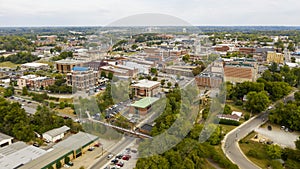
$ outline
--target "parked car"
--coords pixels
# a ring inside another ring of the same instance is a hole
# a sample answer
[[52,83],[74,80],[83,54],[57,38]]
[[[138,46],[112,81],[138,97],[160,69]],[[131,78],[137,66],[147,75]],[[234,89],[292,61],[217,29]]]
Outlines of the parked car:
[[74,165],[73,162],[69,161],[67,164],[70,166],[73,166]]
[[112,162],[110,163],[116,164],[120,161],[118,159],[114,159],[110,161]]
[[131,152],[136,153],[137,153],[137,150],[136,149],[132,149]]
[[116,158],[121,159],[123,156],[123,154],[120,154],[116,156]]
[[100,147],[101,144],[99,143],[97,143],[93,146],[98,147]]
[[122,167],[124,166],[124,162],[121,161],[115,165]]
[[129,159],[129,157],[128,156],[124,156],[123,155],[122,160],[124,160],[128,161]]
[[270,125],[268,125],[268,130],[272,131],[270,130],[272,130],[272,126]]
[[107,157],[107,159],[111,159],[113,156],[113,154],[109,154]]
[[92,146],[93,147],[89,147],[88,151],[92,151],[96,148]]
[[66,168],[70,168],[70,166],[66,164],[64,164],[65,169]]
[[39,147],[41,146],[36,142],[32,144],[34,145],[32,146]]

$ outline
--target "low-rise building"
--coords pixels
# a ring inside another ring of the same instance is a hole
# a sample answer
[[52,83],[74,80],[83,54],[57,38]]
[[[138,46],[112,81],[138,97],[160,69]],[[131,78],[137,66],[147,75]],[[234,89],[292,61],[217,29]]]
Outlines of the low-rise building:
[[91,146],[93,146],[98,143],[98,139],[100,138],[94,135],[82,132],[78,132],[80,133],[75,134],[60,142],[53,146],[53,149],[45,154],[39,157],[20,167],[20,169],[41,169],[56,168],[56,163],[60,163],[62,167],[65,163],[65,158],[69,157],[70,161],[81,156],[85,154]]
[[50,68],[48,64],[41,63],[37,63],[34,62],[30,63],[26,63],[21,65],[21,69],[24,70],[30,69],[35,70],[46,70]]
[[195,77],[195,79],[197,84],[201,89],[201,87],[208,88],[216,88],[220,87],[220,86],[223,82],[223,76],[219,74],[213,73],[202,73]]
[[151,110],[153,104],[157,102],[159,99],[160,98],[150,97],[147,97],[143,98],[130,105],[130,113],[133,114],[140,115],[144,115],[148,114]]
[[139,97],[137,96],[146,97],[152,97],[158,93],[159,91],[160,82],[147,80],[148,79],[142,79],[144,80],[140,80],[136,83],[131,85],[132,91],[133,89],[134,96]]
[[47,153],[46,151],[34,146],[30,145],[30,146],[23,142],[17,142],[1,148],[0,149],[0,168],[3,169],[15,169],[20,167],[42,156]]
[[56,81],[52,78],[46,77],[38,77],[35,75],[25,75],[27,76],[22,76],[18,79],[17,84],[19,89],[22,89],[24,87],[28,87],[29,89],[36,90],[44,89],[46,87],[54,84],[55,82]]
[[59,140],[63,139],[64,136],[66,132],[70,130],[70,128],[66,126],[61,126],[63,127],[53,129],[42,134],[43,138],[48,141],[53,142],[55,142]]
[[227,114],[220,114],[216,116],[220,119],[230,120],[235,121],[239,121],[240,119],[240,117],[238,115],[234,114],[235,115]]
[[2,147],[12,144],[13,137],[7,135],[2,133],[0,133],[0,147]]

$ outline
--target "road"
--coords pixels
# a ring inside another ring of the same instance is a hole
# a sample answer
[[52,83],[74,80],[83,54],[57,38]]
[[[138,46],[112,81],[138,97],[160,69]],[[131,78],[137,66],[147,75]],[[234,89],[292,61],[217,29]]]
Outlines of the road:
[[[223,151],[228,158],[234,163],[238,165],[240,169],[259,169],[259,167],[252,162],[244,155],[239,146],[238,141],[243,138],[245,137],[251,132],[260,126],[267,121],[268,116],[269,112],[265,111],[260,114],[250,119],[249,120],[230,132],[226,135],[222,143],[222,147]],[[280,101],[284,100],[287,98],[293,97],[293,96],[295,92],[294,90],[293,92]],[[273,107],[276,103],[272,105]]]
[[[107,156],[110,154],[114,154],[114,156],[120,153],[121,152],[129,145],[135,141],[137,139],[130,137],[125,137],[124,139],[120,141],[117,145],[108,150],[107,151],[104,155],[100,157],[98,161],[90,167],[88,168],[91,169],[99,169],[103,167],[108,161]],[[110,160],[114,159],[114,157],[111,159],[109,159],[110,162]]]

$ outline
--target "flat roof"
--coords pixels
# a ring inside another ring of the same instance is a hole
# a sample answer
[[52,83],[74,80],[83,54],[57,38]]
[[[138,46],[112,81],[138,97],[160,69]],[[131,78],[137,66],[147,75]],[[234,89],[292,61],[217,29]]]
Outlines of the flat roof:
[[49,65],[47,64],[41,63],[37,63],[33,62],[31,63],[27,63],[20,65],[23,66],[34,67],[47,66]]
[[14,138],[10,136],[2,133],[0,133],[0,141],[9,139],[13,139]]
[[[5,154],[0,153],[0,168],[13,169],[25,164],[47,153],[46,152],[46,151],[39,148],[35,147],[31,145],[29,146],[22,142],[18,142],[13,144],[8,146],[8,147],[11,146],[13,150],[11,153],[7,154],[3,153]],[[5,148],[0,149],[0,151],[7,150],[6,146]],[[13,145],[16,144],[18,145]]]
[[79,67],[75,66],[75,68],[74,66],[72,70],[75,71],[88,71],[90,69],[87,67]]
[[160,82],[147,80],[148,79],[142,79],[144,80],[139,80],[137,83],[132,85],[134,87],[140,87],[149,88],[154,86],[160,84]]
[[82,60],[68,59],[65,59],[61,60],[55,61],[55,63],[62,64],[73,64],[80,63],[84,63],[84,61]]
[[52,150],[47,152],[43,155],[35,159],[20,167],[20,169],[32,169],[37,168],[35,169],[40,169],[55,161],[59,158],[64,156],[70,152],[71,151],[62,148],[58,148],[56,149],[52,149]]
[[137,101],[133,104],[131,104],[131,106],[139,108],[145,108],[149,106],[159,100],[159,98],[151,97],[146,97],[142,99],[138,101]]

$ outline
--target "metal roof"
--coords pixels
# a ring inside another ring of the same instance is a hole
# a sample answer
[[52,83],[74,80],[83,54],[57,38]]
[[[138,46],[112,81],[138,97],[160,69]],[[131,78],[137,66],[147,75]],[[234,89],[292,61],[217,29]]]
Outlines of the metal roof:
[[98,138],[97,136],[89,134],[89,133],[80,132],[78,133],[67,138],[67,139],[60,142],[53,146],[55,148],[64,148],[70,150],[76,150],[81,147],[89,143],[89,142],[97,140]]
[[0,168],[11,169],[17,168],[17,167],[27,163],[45,154],[47,152],[46,151],[39,148],[35,147],[31,145],[29,146],[27,145],[23,142],[18,142],[13,144],[12,144],[0,149]]
[[76,71],[88,71],[90,69],[86,67],[73,67],[73,69],[71,70]]
[[43,132],[43,136],[45,134],[52,136],[50,137],[54,137],[66,132],[66,131],[70,130],[70,128],[64,125],[65,126],[61,126],[63,127],[53,129],[44,133]]
[[8,139],[13,139],[13,137],[7,135],[2,133],[0,133],[0,141]]
[[138,101],[137,101],[133,104],[131,104],[131,106],[139,108],[145,108],[149,106],[159,100],[159,98],[151,97],[146,97],[142,99]]

